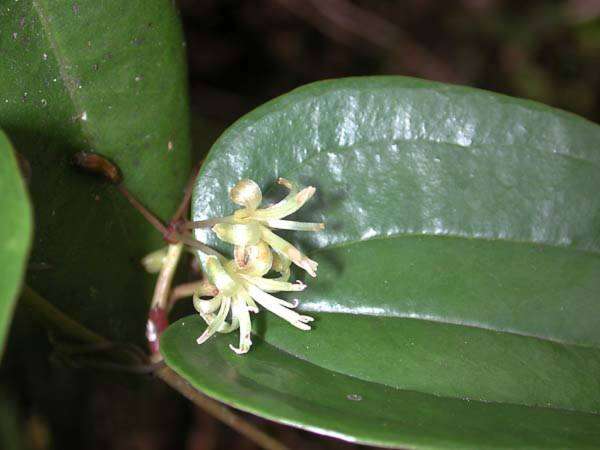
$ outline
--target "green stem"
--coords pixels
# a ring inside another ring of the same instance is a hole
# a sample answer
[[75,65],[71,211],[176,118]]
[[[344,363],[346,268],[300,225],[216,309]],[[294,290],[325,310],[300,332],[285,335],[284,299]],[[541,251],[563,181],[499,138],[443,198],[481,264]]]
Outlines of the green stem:
[[116,370],[120,368],[126,371],[144,366],[147,359],[145,354],[135,346],[115,343],[89,329],[80,323],[74,320],[54,306],[29,286],[25,285],[21,294],[20,305],[26,308],[31,317],[47,330],[54,336],[53,346],[59,353],[63,353],[79,363],[87,366],[112,364]]
[[171,289],[172,280],[176,271],[183,247],[183,243],[179,243],[175,244],[170,244],[156,283],[153,297],[150,308],[159,308],[165,310],[167,309],[169,296]]
[[78,322],[72,319],[51,304],[39,294],[29,287],[25,285],[21,294],[20,304],[25,306],[32,317],[37,320],[48,329],[64,337],[90,344],[110,344],[109,340],[85,327]]

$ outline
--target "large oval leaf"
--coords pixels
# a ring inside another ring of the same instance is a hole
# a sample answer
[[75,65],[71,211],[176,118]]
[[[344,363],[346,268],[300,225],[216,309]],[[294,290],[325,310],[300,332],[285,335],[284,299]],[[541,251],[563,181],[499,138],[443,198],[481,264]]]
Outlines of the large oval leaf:
[[[233,210],[227,191],[239,178],[253,178],[266,190],[279,175],[317,186],[317,200],[298,215],[301,219],[328,222],[325,233],[287,234],[289,238],[309,252],[320,263],[318,276],[300,296],[301,308],[317,317],[315,329],[304,333],[265,313],[257,330],[264,342],[242,359],[228,354],[226,338],[218,338],[203,348],[194,343],[203,325],[188,318],[171,327],[161,343],[167,361],[199,389],[236,406],[270,418],[364,442],[395,446],[547,446],[566,447],[600,445],[600,196],[600,127],[575,116],[539,104],[466,88],[394,77],[329,81],[304,87],[265,105],[238,121],[215,143],[199,178],[194,197],[194,219],[225,215]],[[212,235],[199,231],[198,238],[217,244]]]
[[4,133],[0,130],[0,209],[2,220],[0,220],[0,267],[2,267],[2,273],[0,277],[0,358],[4,347],[4,343],[12,316],[15,302],[21,286],[31,237],[31,214],[29,202],[17,163],[14,156],[12,147]]
[[95,151],[114,160],[123,171],[127,188],[164,220],[173,212],[182,195],[190,164],[184,54],[180,25],[172,2],[165,0],[106,1],[101,4],[93,0],[32,0],[6,3],[0,7],[0,99],[0,125],[6,130],[18,150],[30,161],[32,176],[30,188],[35,210],[37,228],[28,280],[33,287],[63,310],[99,332],[116,339],[142,341],[148,300],[151,295],[153,277],[145,274],[138,263],[140,258],[161,245],[161,238],[112,187],[77,172],[69,161],[77,150]]

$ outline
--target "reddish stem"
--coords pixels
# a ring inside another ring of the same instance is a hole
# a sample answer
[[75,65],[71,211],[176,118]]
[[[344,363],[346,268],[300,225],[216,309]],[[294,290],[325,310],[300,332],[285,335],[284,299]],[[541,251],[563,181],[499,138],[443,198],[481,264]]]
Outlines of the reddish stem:
[[171,220],[171,223],[180,222],[185,214],[190,202],[193,189],[193,184],[198,174],[200,166],[196,165],[192,170],[191,176],[188,180],[184,193],[184,197],[181,202],[177,210]]
[[159,339],[161,334],[166,330],[169,325],[169,322],[166,310],[158,306],[154,306],[149,311],[146,329],[146,336],[152,356],[159,353]]
[[132,195],[122,184],[118,184],[117,188],[124,196],[136,210],[138,210],[151,225],[152,225],[167,239],[169,235],[169,231],[157,217],[151,212]]

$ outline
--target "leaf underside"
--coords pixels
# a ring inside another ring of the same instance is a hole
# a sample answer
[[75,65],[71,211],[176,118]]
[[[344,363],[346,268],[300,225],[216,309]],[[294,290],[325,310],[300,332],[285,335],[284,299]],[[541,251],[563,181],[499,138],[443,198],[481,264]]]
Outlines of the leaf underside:
[[0,210],[2,214],[2,220],[0,220],[0,267],[2,267],[2,273],[0,277],[0,357],[5,346],[5,342],[17,297],[20,291],[31,239],[31,210],[25,188],[11,144],[5,134],[0,129]]
[[[317,196],[296,216],[298,220],[326,221],[324,233],[283,233],[320,263],[318,275],[299,296],[301,309],[317,317],[313,331],[303,333],[265,312],[255,318],[256,345],[245,358],[230,354],[226,344],[235,337],[216,337],[200,348],[194,342],[204,327],[197,318],[186,318],[171,327],[160,342],[167,362],[197,388],[232,405],[278,421],[361,442],[387,446],[428,447],[589,447],[600,444],[600,192],[600,127],[570,114],[535,103],[477,90],[399,77],[378,77],[328,81],[306,86],[262,106],[235,123],[214,145],[198,179],[193,202],[194,220],[230,214],[233,209],[227,193],[238,179],[251,178],[267,191],[278,176],[317,186]],[[197,238],[226,250],[208,231],[198,231]]]

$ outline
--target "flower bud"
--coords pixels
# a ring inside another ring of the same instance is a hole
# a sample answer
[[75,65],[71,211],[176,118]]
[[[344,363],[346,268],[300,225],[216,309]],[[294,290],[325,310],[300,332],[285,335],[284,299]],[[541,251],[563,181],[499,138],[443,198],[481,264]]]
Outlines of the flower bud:
[[233,202],[241,206],[251,209],[256,209],[262,201],[262,194],[260,188],[253,180],[247,179],[242,179],[230,190],[230,197]]
[[241,273],[257,276],[262,276],[269,272],[271,268],[273,260],[273,255],[268,244],[261,240],[257,245],[247,246],[235,246],[234,251],[234,260],[236,264],[236,269]]
[[158,273],[162,268],[165,259],[167,255],[168,247],[164,247],[145,256],[140,262],[148,273]]

